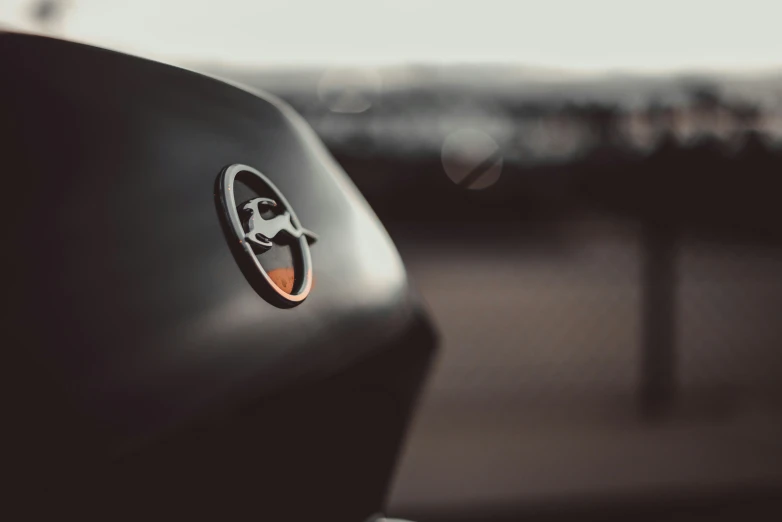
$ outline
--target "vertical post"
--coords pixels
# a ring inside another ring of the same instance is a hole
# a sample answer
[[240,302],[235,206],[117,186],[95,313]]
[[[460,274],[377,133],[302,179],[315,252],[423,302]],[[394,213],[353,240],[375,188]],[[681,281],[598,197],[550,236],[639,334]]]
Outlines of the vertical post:
[[676,313],[676,235],[673,227],[663,221],[648,220],[643,226],[642,313],[642,346],[640,376],[640,407],[643,415],[652,418],[658,418],[670,412],[675,398],[676,388],[676,356],[675,335]]

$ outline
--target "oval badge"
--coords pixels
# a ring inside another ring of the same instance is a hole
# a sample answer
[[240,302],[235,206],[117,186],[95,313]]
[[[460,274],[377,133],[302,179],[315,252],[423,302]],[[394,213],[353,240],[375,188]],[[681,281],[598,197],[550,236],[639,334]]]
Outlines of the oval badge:
[[[285,308],[296,306],[306,299],[312,287],[312,263],[309,247],[317,238],[314,233],[302,227],[293,209],[277,187],[259,171],[246,165],[234,164],[223,169],[217,180],[217,200],[224,228],[238,263],[250,283],[262,297],[274,305]],[[270,269],[263,256],[273,259],[272,252],[279,248],[285,248],[289,253],[291,267]]]

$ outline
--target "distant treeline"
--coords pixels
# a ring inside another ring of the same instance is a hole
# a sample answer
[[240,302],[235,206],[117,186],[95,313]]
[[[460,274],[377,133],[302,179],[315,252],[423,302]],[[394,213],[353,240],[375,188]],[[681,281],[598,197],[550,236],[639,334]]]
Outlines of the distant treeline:
[[[355,76],[341,82],[287,82],[277,77],[269,89],[289,102],[308,120],[384,220],[443,220],[476,222],[476,214],[487,220],[557,218],[576,212],[606,212],[642,221],[742,235],[777,235],[782,226],[782,207],[777,203],[782,186],[782,78],[709,80],[656,79],[644,81],[609,78],[587,82],[519,84],[517,90],[507,81],[495,89],[492,77],[466,84],[396,82],[391,88],[379,82],[351,82]],[[456,186],[444,175],[441,157],[443,144],[450,134],[465,128],[481,130],[496,142],[504,167],[498,183],[485,191],[469,191]],[[262,75],[247,82],[266,88]]]

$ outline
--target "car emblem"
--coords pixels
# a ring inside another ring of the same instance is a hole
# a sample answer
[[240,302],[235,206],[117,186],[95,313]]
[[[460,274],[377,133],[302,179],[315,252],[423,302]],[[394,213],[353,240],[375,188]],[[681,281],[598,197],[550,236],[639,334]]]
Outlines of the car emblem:
[[[309,247],[318,238],[315,234],[302,227],[293,209],[277,187],[265,176],[257,170],[245,165],[235,164],[224,168],[218,177],[216,197],[224,228],[235,256],[246,277],[259,294],[274,305],[286,308],[295,306],[304,301],[310,292],[313,278],[311,257]],[[262,263],[263,255],[277,245],[290,247],[290,254],[293,260],[292,282],[287,289],[273,278]],[[238,195],[237,179],[245,190],[242,195]]]

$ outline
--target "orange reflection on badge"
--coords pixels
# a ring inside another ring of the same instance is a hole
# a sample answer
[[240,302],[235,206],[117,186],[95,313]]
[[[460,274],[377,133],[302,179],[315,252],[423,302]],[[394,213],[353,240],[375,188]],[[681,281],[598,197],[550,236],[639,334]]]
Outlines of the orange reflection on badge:
[[269,271],[268,275],[277,287],[288,293],[292,292],[294,281],[294,270],[292,267],[276,268]]

